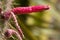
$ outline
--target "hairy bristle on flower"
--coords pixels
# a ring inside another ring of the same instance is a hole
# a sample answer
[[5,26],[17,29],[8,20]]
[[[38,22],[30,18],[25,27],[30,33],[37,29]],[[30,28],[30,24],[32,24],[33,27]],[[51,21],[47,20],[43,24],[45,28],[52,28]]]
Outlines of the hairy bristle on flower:
[[23,7],[17,7],[12,9],[11,11],[16,14],[25,14],[33,12],[37,12],[45,10],[48,10],[49,8],[49,6],[45,5],[37,5],[39,6],[35,6]]

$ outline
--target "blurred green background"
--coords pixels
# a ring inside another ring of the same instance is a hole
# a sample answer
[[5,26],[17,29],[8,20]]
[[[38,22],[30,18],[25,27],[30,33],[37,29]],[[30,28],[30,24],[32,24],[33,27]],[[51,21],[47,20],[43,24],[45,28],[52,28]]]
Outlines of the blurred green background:
[[[20,25],[25,37],[25,38],[22,39],[25,40],[60,40],[60,0],[14,0],[12,6],[13,7],[17,7],[28,6],[41,5],[49,5],[50,7],[50,9],[46,11],[40,12],[33,12],[29,14],[27,14],[17,15],[17,19],[19,24]],[[9,39],[12,40],[18,40],[16,39]],[[0,0],[3,1],[5,0]]]

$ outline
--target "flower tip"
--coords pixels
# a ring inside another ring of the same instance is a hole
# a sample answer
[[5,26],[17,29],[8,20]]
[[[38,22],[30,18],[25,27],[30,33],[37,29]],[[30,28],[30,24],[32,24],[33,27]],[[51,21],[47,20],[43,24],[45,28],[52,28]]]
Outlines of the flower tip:
[[43,7],[46,9],[47,10],[51,7],[48,5]]

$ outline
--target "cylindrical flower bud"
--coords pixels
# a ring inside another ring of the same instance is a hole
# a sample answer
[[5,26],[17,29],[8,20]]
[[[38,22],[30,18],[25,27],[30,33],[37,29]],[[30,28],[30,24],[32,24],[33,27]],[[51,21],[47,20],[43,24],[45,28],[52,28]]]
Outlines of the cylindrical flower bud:
[[37,12],[45,10],[48,10],[49,8],[49,6],[44,5],[46,6],[42,5],[37,5],[39,6],[35,6],[23,7],[17,7],[12,9],[11,11],[16,14],[25,14],[33,12]]

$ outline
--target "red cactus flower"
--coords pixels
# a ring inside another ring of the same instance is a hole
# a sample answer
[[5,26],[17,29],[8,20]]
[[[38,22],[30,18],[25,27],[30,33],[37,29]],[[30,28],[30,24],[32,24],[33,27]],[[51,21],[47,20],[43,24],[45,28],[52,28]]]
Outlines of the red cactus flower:
[[11,12],[11,11],[15,14],[27,14],[33,12],[37,12],[47,10],[49,9],[49,6],[47,5],[36,5],[38,6],[34,6],[24,7],[19,7],[13,8],[13,9],[6,12],[4,12],[4,15],[7,20],[10,16]]
[[44,5],[46,6],[42,5],[37,5],[39,6],[35,6],[23,7],[17,7],[12,9],[11,11],[16,14],[25,14],[33,12],[37,12],[45,10],[48,10],[49,8],[49,6]]

